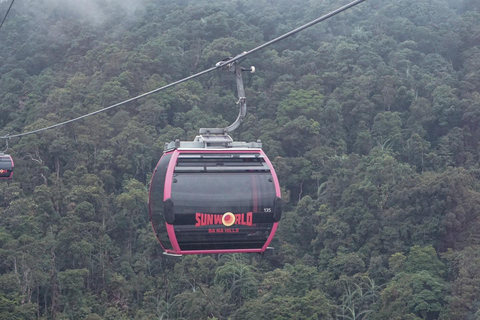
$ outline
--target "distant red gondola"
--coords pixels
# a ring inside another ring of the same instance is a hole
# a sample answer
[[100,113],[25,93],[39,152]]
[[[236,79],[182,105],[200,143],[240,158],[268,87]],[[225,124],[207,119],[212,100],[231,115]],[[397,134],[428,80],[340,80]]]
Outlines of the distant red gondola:
[[12,178],[14,169],[14,163],[12,158],[9,154],[0,153],[0,179],[6,180]]

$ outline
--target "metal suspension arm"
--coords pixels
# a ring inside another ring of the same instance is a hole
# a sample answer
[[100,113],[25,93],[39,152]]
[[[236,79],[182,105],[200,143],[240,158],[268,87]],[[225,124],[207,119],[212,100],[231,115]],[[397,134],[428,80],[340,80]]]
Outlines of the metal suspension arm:
[[[238,105],[239,109],[239,113],[235,121],[230,125],[224,128],[200,128],[200,134],[206,134],[204,133],[215,134],[226,134],[233,131],[239,127],[241,123],[244,119],[246,115],[246,102],[245,91],[243,83],[242,72],[245,71],[255,72],[255,66],[248,69],[238,66],[239,61],[238,60],[224,66],[226,70],[230,71],[235,73],[236,84],[238,97],[239,99],[236,104]],[[217,63],[218,66],[221,62]]]
[[[236,80],[237,90],[238,97],[239,99],[236,104],[238,105],[239,109],[239,113],[237,119],[229,126],[225,128],[225,132],[231,132],[240,126],[241,122],[242,122],[246,115],[246,100],[244,86],[243,84],[242,71],[248,71],[235,63],[232,67],[234,70],[228,70],[230,71],[234,71]],[[249,70],[255,70],[253,68]]]

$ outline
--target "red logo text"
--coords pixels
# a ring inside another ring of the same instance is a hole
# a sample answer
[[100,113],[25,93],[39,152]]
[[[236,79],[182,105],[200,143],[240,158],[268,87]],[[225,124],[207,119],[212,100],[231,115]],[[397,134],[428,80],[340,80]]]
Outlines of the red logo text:
[[213,225],[226,225],[224,226],[238,225],[253,226],[252,220],[253,214],[252,212],[235,214],[228,212],[223,215],[213,214],[196,213],[196,222],[195,227]]

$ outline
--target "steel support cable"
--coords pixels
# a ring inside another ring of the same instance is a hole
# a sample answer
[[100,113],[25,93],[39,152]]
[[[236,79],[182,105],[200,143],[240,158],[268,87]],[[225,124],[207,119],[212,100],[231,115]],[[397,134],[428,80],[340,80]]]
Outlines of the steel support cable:
[[278,37],[267,42],[255,48],[245,52],[221,64],[222,66],[243,58],[255,52],[273,44],[286,38],[312,26],[318,23],[328,19],[336,15],[337,14],[342,12],[363,2],[367,0],[356,0],[331,12],[312,21]]
[[172,83],[137,96],[129,99],[96,111],[86,114],[82,116],[59,123],[46,127],[23,133],[12,135],[7,135],[0,137],[0,139],[7,139],[24,136],[32,134],[41,132],[46,130],[51,129],[70,123],[77,121],[82,119],[105,111],[122,105],[139,99],[160,91],[164,90],[171,87],[200,76],[210,72],[219,68],[220,67],[213,67],[203,71]]
[[15,0],[12,0],[8,9],[1,23],[0,24],[0,30],[3,25],[10,11],[10,10],[12,7]]
[[84,115],[73,119],[42,128],[19,134],[1,136],[0,139],[7,139],[29,135],[58,127],[70,123],[77,121],[82,119],[105,111],[122,105],[161,91],[171,87],[201,76],[235,62],[255,52],[273,44],[299,32],[327,19],[328,19],[367,0],[356,0],[329,13],[316,19],[293,30],[252,49],[244,52],[230,59],[217,63],[215,67],[210,68],[195,74],[161,87],[129,99]]

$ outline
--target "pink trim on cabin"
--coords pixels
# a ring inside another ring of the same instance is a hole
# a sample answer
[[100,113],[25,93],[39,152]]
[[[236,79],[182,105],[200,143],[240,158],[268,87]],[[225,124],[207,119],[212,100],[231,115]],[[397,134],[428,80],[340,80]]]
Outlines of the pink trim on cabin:
[[179,254],[183,255],[194,254],[210,254],[231,253],[260,253],[265,251],[261,249],[223,249],[221,250],[195,250],[177,251],[179,252],[172,250],[165,250],[165,252],[173,254]]
[[12,171],[9,177],[11,179],[13,177],[14,171],[14,165],[13,158],[10,156],[11,163],[12,167]]
[[172,224],[166,223],[166,227],[168,235],[169,238],[173,248],[173,251],[176,253],[182,252],[179,246],[178,241],[175,234],[174,227]]
[[[153,223],[153,218],[151,206],[151,203],[152,202],[148,201],[148,208],[150,220],[151,225],[154,233],[159,243],[164,251],[166,251],[165,247],[163,245],[159,239],[158,240],[157,233],[155,227]],[[155,167],[154,172],[152,175],[150,182],[150,186],[148,196],[149,201],[151,199],[150,194],[151,196],[151,188],[154,176],[155,176],[158,166],[161,160],[161,157],[160,159]]]
[[263,247],[262,248],[262,252],[266,250],[270,243],[273,239],[275,233],[278,225],[278,222],[274,222],[274,223],[271,230],[270,234]]
[[174,150],[180,153],[196,153],[194,154],[202,153],[200,154],[209,153],[215,154],[224,153],[229,153],[227,154],[236,153],[261,153],[265,156],[261,149],[243,149],[239,150],[239,149],[234,150],[230,149],[191,149],[193,150],[186,149],[182,149],[180,150],[176,149]]
[[[176,148],[172,153],[167,169],[165,178],[164,191],[164,201],[171,198],[173,178],[174,171],[177,161],[178,157],[180,153]],[[179,245],[174,230],[174,226],[168,223],[165,223],[169,239],[175,252],[180,251]]]
[[[161,246],[164,251],[165,251],[169,250],[165,248],[162,243],[158,238],[159,237],[155,237],[157,238],[157,240]],[[155,236],[156,236],[156,233],[154,228],[153,228]],[[153,227],[153,224],[152,225]]]
[[164,201],[171,198],[171,196],[173,177],[174,171],[178,157],[180,153],[176,148],[172,153],[172,156],[169,162],[167,169],[165,178],[164,191]]
[[[175,149],[169,162],[165,179],[164,196],[164,200],[171,198],[171,193],[174,170],[177,162],[178,156],[181,154],[194,154],[199,153],[219,154],[226,153],[230,154],[235,153],[252,153],[259,154],[262,156],[269,167],[274,183],[277,197],[281,198],[281,190],[276,173],[272,164],[262,149],[242,150],[217,150],[213,149],[191,150],[181,150]],[[259,249],[235,249],[201,250],[190,250],[182,251],[179,246],[174,230],[174,226],[170,224],[166,223],[167,233],[173,248],[173,250],[163,248],[166,253],[187,255],[188,254],[207,254],[230,253],[260,253],[265,251],[272,240],[276,231],[279,222],[274,222],[269,236],[263,247]]]
[[271,162],[264,152],[261,149],[261,154],[264,158],[265,161],[270,168],[270,171],[272,175],[275,186],[276,193],[277,197],[281,198],[281,189],[279,183],[279,181],[274,168]]
[[9,157],[11,162],[12,171],[11,171],[9,176],[7,177],[0,177],[0,180],[7,180],[12,178],[13,177],[14,169],[14,165],[13,158],[11,156],[7,155],[3,155],[2,157]]

